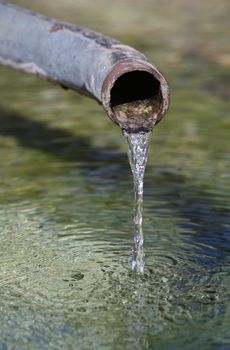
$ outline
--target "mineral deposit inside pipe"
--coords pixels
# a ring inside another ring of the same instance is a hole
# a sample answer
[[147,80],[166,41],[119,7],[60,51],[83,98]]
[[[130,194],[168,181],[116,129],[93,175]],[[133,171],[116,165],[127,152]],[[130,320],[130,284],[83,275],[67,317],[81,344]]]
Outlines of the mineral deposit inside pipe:
[[150,63],[144,55],[133,48],[123,44],[116,40],[105,36],[99,33],[67,23],[56,20],[4,2],[0,0],[0,63],[25,72],[36,75],[42,78],[59,84],[63,87],[75,90],[94,98],[101,103],[111,120],[127,131],[150,130],[155,123],[159,122],[168,109],[168,86],[166,80],[154,65]]
[[156,123],[162,103],[162,96],[160,88],[160,82],[147,72],[143,71],[135,71],[124,74],[117,80],[111,92],[111,106],[116,117],[118,124],[125,130],[129,132],[146,131],[151,130],[154,124]]

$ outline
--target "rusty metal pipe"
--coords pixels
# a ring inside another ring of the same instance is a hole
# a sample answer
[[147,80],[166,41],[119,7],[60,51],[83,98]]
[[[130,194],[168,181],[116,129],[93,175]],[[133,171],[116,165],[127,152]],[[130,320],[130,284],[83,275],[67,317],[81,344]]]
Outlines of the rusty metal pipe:
[[0,1],[0,63],[22,71],[36,75],[44,79],[58,83],[63,87],[75,90],[93,97],[101,103],[110,118],[123,129],[132,132],[151,129],[155,123],[159,122],[168,109],[168,85],[161,73],[149,62],[145,56],[136,50],[104,35],[67,23],[58,21],[16,6]]

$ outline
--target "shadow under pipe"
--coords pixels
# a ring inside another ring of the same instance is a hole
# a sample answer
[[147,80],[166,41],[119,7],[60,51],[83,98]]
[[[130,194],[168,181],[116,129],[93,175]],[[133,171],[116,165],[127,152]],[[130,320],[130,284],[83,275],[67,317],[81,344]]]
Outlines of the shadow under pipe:
[[154,125],[159,122],[167,111],[169,100],[167,82],[159,71],[148,60],[144,55],[132,48],[104,35],[68,23],[62,22],[4,2],[0,0],[0,63],[22,71],[36,75],[44,79],[58,83],[63,87],[75,90],[94,98],[102,105],[110,118],[123,129],[129,132],[147,131],[152,129]]

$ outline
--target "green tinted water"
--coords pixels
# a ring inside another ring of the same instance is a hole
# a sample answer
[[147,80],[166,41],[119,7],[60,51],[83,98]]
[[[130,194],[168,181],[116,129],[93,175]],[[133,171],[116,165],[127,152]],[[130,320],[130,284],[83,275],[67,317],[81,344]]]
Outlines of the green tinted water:
[[229,54],[226,49],[228,41],[229,1],[194,1],[120,1],[113,4],[101,0],[95,5],[93,1],[58,1],[49,8],[46,1],[25,1],[19,2],[41,12],[81,24],[114,36],[143,51],[162,71],[169,81],[171,88],[171,106],[169,114],[155,129],[145,177],[144,219],[145,253],[145,273],[141,276],[133,275],[130,268],[133,242],[132,213],[133,200],[132,179],[121,131],[111,123],[95,102],[36,79],[4,68],[0,68],[0,195],[0,349],[182,349],[228,349],[230,345],[230,320],[229,293],[230,283],[229,164],[229,70]]

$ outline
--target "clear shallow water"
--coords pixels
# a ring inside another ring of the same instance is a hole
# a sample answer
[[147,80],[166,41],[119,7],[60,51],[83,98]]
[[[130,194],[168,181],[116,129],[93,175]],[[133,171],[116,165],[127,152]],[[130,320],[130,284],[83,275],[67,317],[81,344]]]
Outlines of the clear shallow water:
[[[228,13],[228,2],[221,1],[217,10],[215,2],[190,5],[174,0],[168,8],[157,2],[143,2],[138,11],[125,2],[120,3],[124,21],[120,15],[113,30],[124,41],[141,49],[156,63],[171,82],[171,108],[167,118],[155,128],[145,175],[144,217],[145,257],[145,273],[137,276],[131,272],[133,237],[132,211],[133,205],[133,185],[124,142],[120,130],[113,125],[94,102],[31,77],[4,68],[0,68],[0,258],[0,349],[182,349],[228,349],[230,345],[230,309],[229,304],[230,276],[229,169],[229,101],[226,97],[229,78],[228,56],[226,52]],[[92,28],[112,34],[109,23],[101,10],[96,19],[84,5],[76,10],[77,19],[85,18]],[[73,7],[65,3],[66,13],[60,3],[54,10],[42,7],[50,16],[55,10],[73,21]],[[158,37],[152,35],[153,31],[158,33]]]

